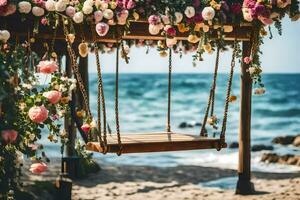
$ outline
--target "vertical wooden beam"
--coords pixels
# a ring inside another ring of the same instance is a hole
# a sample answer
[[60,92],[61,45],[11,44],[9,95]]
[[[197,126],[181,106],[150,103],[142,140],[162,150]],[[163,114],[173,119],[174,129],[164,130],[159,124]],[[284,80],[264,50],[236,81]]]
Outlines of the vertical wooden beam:
[[[238,180],[236,190],[236,194],[240,194],[245,195],[254,193],[254,186],[251,182],[251,123],[251,112],[252,90],[252,80],[248,71],[249,66],[242,62],[241,67],[241,89],[240,112],[240,118],[239,141],[239,155],[238,176]],[[243,57],[250,56],[251,52],[251,42],[243,42],[242,46],[243,50],[242,51]]]

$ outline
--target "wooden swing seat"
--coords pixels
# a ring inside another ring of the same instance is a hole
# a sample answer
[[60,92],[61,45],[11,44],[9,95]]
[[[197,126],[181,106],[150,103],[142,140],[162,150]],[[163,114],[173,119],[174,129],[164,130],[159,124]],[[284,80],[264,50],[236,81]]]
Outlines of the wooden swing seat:
[[[205,149],[215,149],[219,150],[222,148],[226,148],[227,144],[223,142],[218,138],[211,138],[192,135],[173,133],[161,132],[159,133],[131,134],[122,134],[121,140],[122,142],[122,154],[131,153],[161,152],[172,151],[196,150]],[[118,153],[120,149],[118,144],[117,135],[113,134],[107,136],[107,153]],[[91,151],[104,153],[104,150],[98,142],[90,142],[86,144],[86,149]]]

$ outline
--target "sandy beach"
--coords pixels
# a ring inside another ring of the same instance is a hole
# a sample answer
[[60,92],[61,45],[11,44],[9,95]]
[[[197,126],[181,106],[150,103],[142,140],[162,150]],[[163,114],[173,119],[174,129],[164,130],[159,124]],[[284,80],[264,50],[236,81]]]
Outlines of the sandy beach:
[[[300,173],[271,173],[253,172],[253,180],[257,194],[246,196],[234,195],[234,189],[224,189],[209,187],[205,187],[201,184],[206,182],[228,177],[235,177],[237,172],[233,170],[206,167],[192,166],[182,166],[163,168],[144,166],[113,165],[101,164],[102,170],[95,174],[91,174],[87,177],[81,180],[75,180],[73,184],[72,199],[77,200],[92,200],[96,199],[107,200],[130,200],[151,199],[158,200],[162,199],[167,200],[185,200],[194,199],[217,200],[221,199],[226,200],[259,200],[280,200],[284,199],[291,200],[300,200]],[[35,181],[45,181],[47,180],[54,181],[57,176],[60,164],[56,159],[50,166],[49,171],[42,176],[38,176],[27,173],[24,178],[26,185],[30,185]],[[43,199],[53,199],[50,195],[42,191],[35,191],[35,196],[39,199],[43,196]]]

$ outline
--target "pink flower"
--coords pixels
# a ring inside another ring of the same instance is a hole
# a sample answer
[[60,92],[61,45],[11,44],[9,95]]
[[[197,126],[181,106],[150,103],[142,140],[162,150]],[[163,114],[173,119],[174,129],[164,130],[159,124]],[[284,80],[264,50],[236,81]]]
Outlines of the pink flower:
[[76,11],[76,9],[72,6],[68,6],[66,9],[66,15],[70,16],[68,17],[73,17],[75,15]]
[[28,114],[29,117],[33,122],[38,123],[42,123],[48,118],[48,114],[49,112],[43,105],[41,106],[34,106],[29,109]]
[[85,133],[88,133],[89,132],[91,128],[89,124],[86,123],[82,125],[81,128]]
[[244,57],[243,61],[244,61],[245,64],[250,64],[252,60],[250,57]]
[[161,23],[161,20],[159,16],[155,15],[151,15],[148,19],[149,24],[152,25],[157,25]]
[[98,11],[100,10],[94,12],[94,18],[96,23],[98,23],[103,19],[103,15],[102,11]]
[[42,18],[41,21],[42,26],[43,25],[47,25],[48,23],[48,22],[47,18]]
[[126,19],[127,20],[129,14],[128,10],[123,10],[117,14],[118,24],[123,25],[127,24],[126,23]]
[[9,4],[5,6],[0,6],[0,16],[7,16],[12,14],[16,12],[16,5],[12,4]]
[[5,142],[7,144],[13,143],[15,142],[18,135],[18,132],[14,130],[3,130],[1,133],[2,138]]
[[265,25],[271,25],[273,22],[273,20],[269,18],[262,17],[258,17],[259,20]]
[[6,6],[7,4],[7,0],[0,0],[0,8],[2,6]]
[[109,29],[109,25],[103,22],[101,22],[97,24],[96,27],[96,31],[98,35],[102,37],[103,36],[104,36],[108,33]]
[[46,92],[45,93],[44,91],[43,96],[46,97],[51,104],[55,104],[59,102],[61,98],[62,95],[61,92],[54,90]]
[[40,61],[38,65],[37,66],[39,72],[46,74],[50,74],[58,70],[58,66],[56,62],[51,60],[47,60],[45,61]]
[[130,9],[134,8],[136,4],[135,4],[134,0],[119,0],[117,1],[118,7],[125,9]]
[[167,35],[172,37],[176,36],[176,29],[175,28],[168,25],[169,26],[167,26],[163,29],[166,31]]
[[42,162],[38,163],[35,163],[31,165],[29,170],[34,174],[40,174],[46,171],[48,168],[46,164]]

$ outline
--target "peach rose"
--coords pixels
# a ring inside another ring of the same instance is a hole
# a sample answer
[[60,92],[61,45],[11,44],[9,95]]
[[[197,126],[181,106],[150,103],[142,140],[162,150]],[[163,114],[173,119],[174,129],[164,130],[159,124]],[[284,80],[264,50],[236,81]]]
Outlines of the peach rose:
[[250,64],[252,60],[250,57],[244,57],[243,61],[244,61],[245,64]]
[[48,112],[49,112],[43,105],[41,106],[35,106],[31,107],[28,113],[29,118],[34,122],[37,123],[43,123],[48,117]]
[[38,163],[35,163],[31,165],[29,170],[34,174],[40,174],[46,171],[48,168],[46,164],[42,162]]
[[39,72],[46,74],[50,74],[58,70],[58,66],[56,62],[51,60],[47,60],[45,61],[40,61],[38,65],[37,66]]
[[81,127],[82,130],[86,133],[88,133],[89,132],[91,128],[89,124],[83,124]]
[[14,130],[3,130],[1,133],[2,138],[5,142],[7,144],[14,143],[16,141],[18,134],[18,132]]
[[61,92],[54,90],[46,92],[45,93],[44,91],[43,96],[46,97],[51,104],[55,104],[59,102],[61,98],[62,95]]

